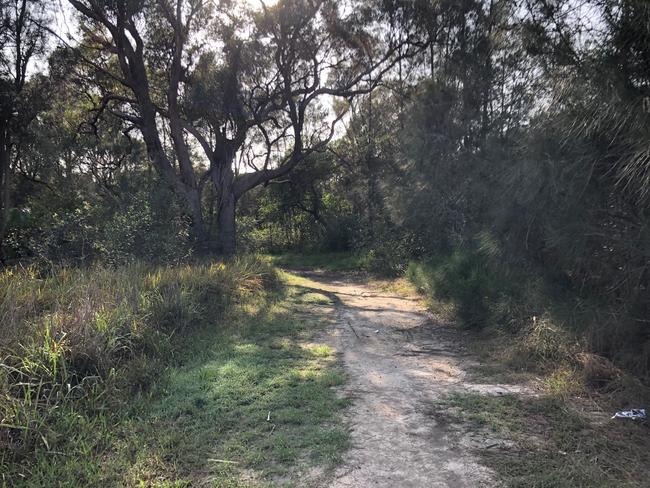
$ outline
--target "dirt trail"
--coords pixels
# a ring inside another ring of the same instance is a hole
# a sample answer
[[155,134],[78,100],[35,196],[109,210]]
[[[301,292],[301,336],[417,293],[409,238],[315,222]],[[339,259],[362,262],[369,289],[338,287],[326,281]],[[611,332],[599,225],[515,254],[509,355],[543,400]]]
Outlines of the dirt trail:
[[361,488],[368,487],[485,487],[496,486],[491,472],[477,462],[472,449],[493,447],[500,440],[482,438],[449,426],[434,411],[434,404],[447,394],[458,391],[477,391],[496,394],[519,391],[516,386],[475,384],[468,380],[467,369],[477,364],[462,348],[457,328],[435,321],[414,298],[401,297],[372,288],[360,278],[316,272],[301,272],[311,283],[312,291],[328,296],[335,305],[336,320],[323,339],[340,352],[349,380],[343,393],[354,398],[347,415],[353,447],[346,455],[346,462],[325,479],[316,475],[308,486],[347,487]]

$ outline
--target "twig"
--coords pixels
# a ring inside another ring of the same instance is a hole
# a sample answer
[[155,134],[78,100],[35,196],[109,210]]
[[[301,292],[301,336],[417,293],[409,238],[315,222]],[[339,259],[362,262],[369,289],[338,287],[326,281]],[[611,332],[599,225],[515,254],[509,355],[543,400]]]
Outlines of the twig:
[[237,462],[228,460],[218,459],[208,459],[208,461],[220,463],[229,464],[240,464]]
[[358,335],[356,331],[348,319],[347,322],[349,326],[354,333],[357,338],[357,339],[361,340],[360,336]]

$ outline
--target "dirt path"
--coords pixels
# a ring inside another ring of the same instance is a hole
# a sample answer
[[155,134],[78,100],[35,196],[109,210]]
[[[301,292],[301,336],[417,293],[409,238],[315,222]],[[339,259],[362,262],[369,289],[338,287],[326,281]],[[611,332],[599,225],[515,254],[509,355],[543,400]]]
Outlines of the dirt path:
[[458,329],[435,321],[414,298],[401,297],[372,288],[359,278],[315,272],[302,272],[313,292],[326,295],[335,304],[336,321],[323,339],[341,353],[344,367],[349,377],[344,393],[354,398],[347,415],[353,447],[346,457],[346,463],[325,479],[317,477],[309,485],[333,487],[488,487],[496,485],[491,472],[478,463],[471,450],[491,446],[499,440],[476,437],[449,426],[434,411],[434,404],[447,394],[458,391],[476,391],[495,394],[518,391],[515,386],[476,384],[469,381],[467,369],[476,364],[461,346]]

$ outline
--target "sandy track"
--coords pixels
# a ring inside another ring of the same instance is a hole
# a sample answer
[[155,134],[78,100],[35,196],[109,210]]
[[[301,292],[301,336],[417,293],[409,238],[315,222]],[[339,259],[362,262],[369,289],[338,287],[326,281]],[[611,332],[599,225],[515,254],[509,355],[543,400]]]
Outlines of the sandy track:
[[456,328],[435,321],[415,299],[383,293],[364,283],[363,279],[349,276],[312,272],[301,272],[304,277],[309,278],[311,291],[327,295],[335,305],[333,325],[322,339],[338,351],[349,379],[343,393],[352,397],[353,403],[346,415],[353,446],[346,456],[344,465],[338,467],[333,475],[314,475],[307,485],[341,488],[386,487],[488,487],[497,485],[491,472],[479,464],[472,451],[486,441],[494,443],[494,439],[476,438],[469,433],[439,421],[439,415],[434,415],[434,405],[447,394],[459,391],[479,391],[485,393],[517,392],[516,386],[473,384],[468,379],[467,368],[476,364],[463,348]]

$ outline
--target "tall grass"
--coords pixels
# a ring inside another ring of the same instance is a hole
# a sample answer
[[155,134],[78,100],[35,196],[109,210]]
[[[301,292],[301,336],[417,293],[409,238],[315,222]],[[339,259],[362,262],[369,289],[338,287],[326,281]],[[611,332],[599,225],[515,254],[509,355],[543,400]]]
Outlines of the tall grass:
[[222,326],[239,307],[254,299],[276,282],[275,271],[268,265],[251,257],[224,263],[210,263],[163,267],[135,264],[121,268],[59,269],[43,275],[33,268],[6,269],[0,275],[0,473],[10,464],[35,452],[57,452],[57,445],[74,436],[82,414],[104,418],[130,395],[146,392],[161,370],[172,361],[187,332],[197,328]]

